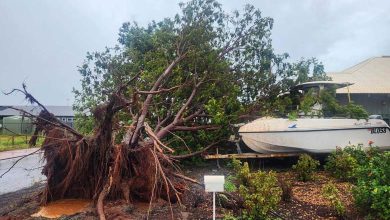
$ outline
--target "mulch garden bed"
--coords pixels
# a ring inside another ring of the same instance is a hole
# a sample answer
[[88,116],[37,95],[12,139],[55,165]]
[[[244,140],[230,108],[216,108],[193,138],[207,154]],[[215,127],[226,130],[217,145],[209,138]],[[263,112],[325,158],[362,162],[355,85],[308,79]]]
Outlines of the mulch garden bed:
[[[340,193],[341,200],[346,207],[347,213],[345,219],[361,219],[354,208],[351,190],[352,184],[345,182],[339,182],[322,171],[316,172],[314,180],[307,182],[303,182],[297,181],[294,175],[291,171],[278,171],[278,177],[292,182],[292,198],[290,202],[281,201],[278,208],[275,212],[278,218],[283,219],[340,219],[331,207],[326,199],[321,195],[323,185],[330,181],[334,182]],[[108,200],[105,201],[105,211],[107,219],[145,219],[149,212],[149,219],[171,219],[173,215],[174,219],[212,219],[212,195],[205,193],[201,186],[194,184],[189,184],[187,191],[182,199],[182,204],[170,204],[164,200],[160,199],[153,203],[149,210],[149,203],[136,203],[129,205],[123,200],[112,201]],[[0,219],[41,219],[29,217],[38,211],[39,207],[39,193],[42,187],[34,186],[34,187],[0,196]],[[206,166],[185,168],[183,172],[188,176],[203,182],[203,175],[212,174],[219,174],[228,175],[231,171],[225,168],[217,169],[214,163],[208,163]],[[84,212],[72,216],[62,217],[59,219],[98,219],[97,214],[94,208],[90,208]],[[223,218],[224,213],[231,211],[217,206],[217,218]]]

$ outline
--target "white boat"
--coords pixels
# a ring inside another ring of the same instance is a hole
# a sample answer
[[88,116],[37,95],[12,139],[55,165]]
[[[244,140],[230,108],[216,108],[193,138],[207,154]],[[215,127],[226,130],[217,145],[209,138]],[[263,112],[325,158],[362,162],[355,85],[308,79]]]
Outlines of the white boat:
[[386,122],[380,119],[357,120],[355,119],[321,119],[301,118],[296,120],[292,120],[280,118],[260,118],[239,128],[239,134],[246,145],[253,150],[260,153],[286,153],[299,152],[322,153],[330,153],[338,147],[344,147],[350,145],[376,146],[383,150],[390,149],[390,129]]
[[[322,153],[330,153],[338,147],[342,148],[349,145],[376,146],[383,150],[390,150],[390,128],[384,120],[376,118],[366,120],[323,118],[299,118],[295,120],[291,120],[282,118],[260,118],[241,127],[238,132],[246,145],[251,149],[260,153],[290,153],[299,152]],[[292,92],[296,92],[303,93],[310,89],[317,89],[313,91],[319,91],[323,89],[348,87],[352,83],[337,83],[330,81],[317,81],[311,82],[303,83],[291,88],[290,92],[284,93],[281,95],[288,95]],[[321,109],[320,105],[311,107],[314,114]]]

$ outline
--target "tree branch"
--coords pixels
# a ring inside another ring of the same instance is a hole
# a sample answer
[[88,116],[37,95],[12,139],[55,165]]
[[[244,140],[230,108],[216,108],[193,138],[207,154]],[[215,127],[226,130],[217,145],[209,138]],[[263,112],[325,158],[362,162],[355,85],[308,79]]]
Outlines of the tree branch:
[[210,125],[199,125],[201,126],[196,126],[192,127],[188,126],[174,126],[172,130],[173,131],[195,131],[204,129],[205,130],[216,130],[220,128],[220,126]]
[[191,93],[191,94],[184,105],[181,108],[176,115],[174,121],[174,123],[177,123],[182,115],[186,109],[190,104],[195,96],[198,88],[201,84],[203,82],[200,82],[196,84]]
[[25,83],[23,83],[22,86],[23,87],[23,91],[19,89],[14,89],[11,91],[7,93],[3,92],[5,95],[9,95],[13,93],[14,92],[20,92],[24,94],[25,95],[25,99],[27,99],[31,104],[35,103],[44,110],[44,111],[49,112],[44,105],[43,105],[28,92],[26,88],[27,88]]
[[[135,130],[131,139],[130,144],[131,145],[135,144],[138,140],[140,131],[142,127],[144,124],[145,119],[148,112],[149,106],[152,100],[154,94],[149,94],[144,102],[142,107],[140,116],[138,118],[137,124]],[[173,61],[171,63],[159,77],[154,84],[150,92],[153,92],[157,90],[161,84],[164,79],[171,73],[173,69],[185,56],[185,54],[178,57]]]
[[194,87],[191,93],[191,94],[184,105],[183,105],[177,113],[173,121],[167,126],[163,128],[157,133],[157,137],[160,139],[168,134],[168,131],[172,130],[175,126],[184,122],[181,118],[183,114],[192,101],[196,94],[197,90],[197,89],[201,84],[203,82],[198,82]]
[[138,73],[133,77],[126,83],[120,86],[117,92],[119,94],[127,87],[136,79],[144,72],[142,71],[141,71]]
[[[257,24],[254,24],[245,30],[240,30],[242,31],[241,35],[240,33],[231,45],[230,43],[234,40],[229,41],[225,46],[221,52],[218,56],[218,59],[220,59],[228,53],[235,49],[239,48],[240,47],[239,40],[240,40],[245,36],[246,36],[248,32],[252,30],[256,25]],[[239,45],[236,45],[237,44]]]
[[156,146],[156,144],[171,152],[172,153],[175,151],[171,148],[170,148],[161,142],[153,132],[150,126],[146,123],[145,124],[146,132],[147,132],[149,136],[155,143]]
[[171,91],[178,88],[182,87],[182,85],[178,86],[175,86],[171,88],[165,89],[160,89],[156,91],[136,91],[136,93],[141,94],[158,94]]
[[154,130],[154,133],[158,133],[159,132],[161,127],[168,121],[168,119],[172,117],[172,116],[171,112],[168,112],[167,116],[160,122],[157,124]]
[[42,150],[43,147],[46,147],[44,146],[40,147],[42,148],[37,149],[37,150],[30,153],[22,156],[13,163],[9,169],[8,169],[3,173],[0,175],[0,179],[1,178],[11,170],[18,162],[27,157],[36,153],[41,150]]
[[173,159],[183,159],[195,156],[204,152],[212,148],[213,147],[214,147],[218,144],[222,143],[222,142],[227,140],[224,139],[222,140],[220,140],[220,141],[209,144],[208,146],[203,149],[189,154],[179,155],[175,155],[169,156]]
[[200,116],[203,110],[203,107],[202,107],[199,109],[194,113],[184,118],[183,117],[183,122],[185,122],[189,121],[198,116]]

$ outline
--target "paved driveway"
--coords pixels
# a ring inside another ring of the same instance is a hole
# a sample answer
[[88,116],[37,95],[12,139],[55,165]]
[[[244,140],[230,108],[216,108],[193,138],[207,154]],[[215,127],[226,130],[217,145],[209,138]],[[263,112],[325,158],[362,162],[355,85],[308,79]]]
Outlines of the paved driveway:
[[[22,159],[7,173],[0,179],[0,195],[6,193],[11,192],[22,189],[28,187],[45,180],[45,177],[41,173],[43,162],[41,159],[43,154],[39,150],[39,153],[34,154]],[[13,165],[16,160],[20,159],[19,155],[20,156],[28,154],[38,150],[38,148],[30,148],[30,149],[10,151],[4,152],[0,152],[0,176],[5,172]],[[12,159],[5,159],[7,158],[12,158]],[[12,157],[17,157],[13,158]]]

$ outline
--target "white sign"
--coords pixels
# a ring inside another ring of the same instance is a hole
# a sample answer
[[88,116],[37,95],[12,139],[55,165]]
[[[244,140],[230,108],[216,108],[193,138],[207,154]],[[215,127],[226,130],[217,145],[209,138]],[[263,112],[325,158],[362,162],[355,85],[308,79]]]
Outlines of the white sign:
[[215,208],[215,193],[218,192],[223,192],[224,190],[224,176],[209,175],[205,175],[204,177],[205,191],[208,192],[212,192],[213,194],[213,220],[215,220],[216,215]]
[[224,176],[209,175],[205,175],[204,177],[205,191],[208,192],[223,192],[224,190]]

